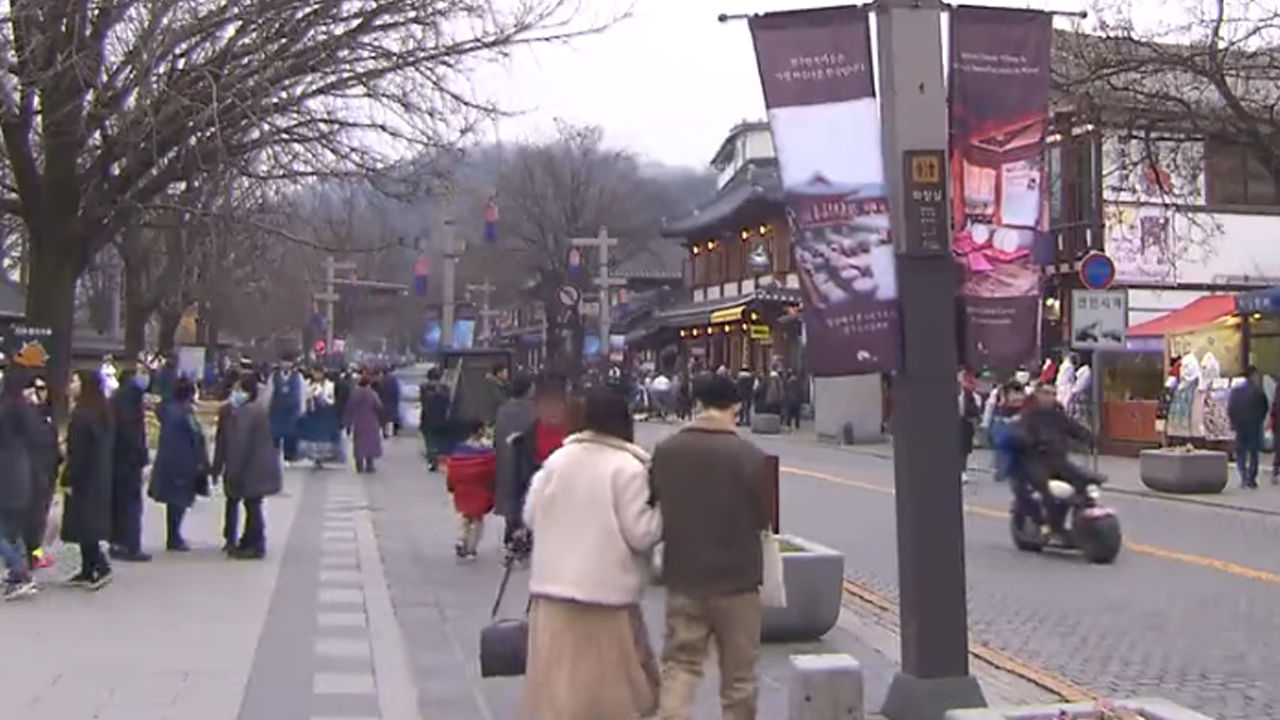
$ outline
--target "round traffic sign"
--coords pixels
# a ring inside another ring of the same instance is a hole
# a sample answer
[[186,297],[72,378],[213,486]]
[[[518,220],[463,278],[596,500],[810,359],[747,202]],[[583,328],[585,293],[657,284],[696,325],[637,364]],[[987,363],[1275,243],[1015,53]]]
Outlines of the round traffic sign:
[[1115,263],[1109,256],[1102,252],[1092,251],[1081,260],[1079,270],[1079,276],[1084,287],[1091,290],[1106,290],[1113,284],[1116,278],[1117,270]]
[[577,287],[570,285],[564,285],[559,288],[557,295],[559,302],[565,307],[572,307],[577,305],[581,298],[581,294]]

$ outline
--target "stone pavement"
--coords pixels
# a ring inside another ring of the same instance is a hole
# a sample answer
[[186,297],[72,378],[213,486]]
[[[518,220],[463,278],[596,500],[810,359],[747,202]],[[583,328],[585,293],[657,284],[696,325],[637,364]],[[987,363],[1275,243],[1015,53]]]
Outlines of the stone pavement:
[[[46,584],[37,597],[0,605],[0,675],[5,689],[0,694],[0,717],[27,720],[235,720],[283,557],[277,553],[258,563],[231,563],[220,554],[220,502],[201,502],[187,517],[187,534],[194,548],[189,554],[158,553],[153,564],[118,564],[114,584],[96,593],[56,585],[59,570],[41,573]],[[298,478],[289,477],[286,495],[269,502],[269,529],[278,542],[289,534],[297,506]],[[152,549],[163,546],[161,508],[147,502],[146,543]]]
[[[158,553],[153,564],[119,565],[115,583],[97,594],[58,585],[56,574],[69,572],[75,558],[49,576],[39,597],[0,606],[0,672],[6,691],[0,694],[0,718],[31,720],[451,720],[505,720],[518,717],[519,680],[480,680],[476,648],[499,577],[497,527],[492,527],[479,563],[459,566],[452,554],[453,514],[441,477],[427,473],[411,437],[393,441],[379,474],[359,477],[344,469],[287,472],[285,494],[268,502],[271,550],[265,562],[231,562],[220,555],[221,498],[200,502],[188,516],[189,554]],[[785,720],[789,654],[844,651],[860,659],[865,671],[868,707],[878,708],[896,666],[895,628],[851,602],[837,629],[819,644],[766,647],[761,664],[761,720]],[[1045,692],[984,665],[974,668],[994,704],[1018,704],[1049,699]],[[697,720],[719,717],[712,669],[698,699]],[[661,642],[661,590],[654,589],[643,607],[654,643]],[[162,512],[149,502],[146,522],[148,547],[161,547]],[[526,600],[523,575],[515,577],[504,613],[519,613]]]
[[[519,717],[520,679],[479,679],[477,659],[478,634],[487,621],[501,573],[498,557],[501,519],[491,518],[478,563],[459,566],[452,552],[454,517],[442,477],[428,473],[407,439],[396,441],[381,473],[366,483],[396,616],[405,635],[418,685],[423,718],[458,720],[502,720]],[[842,616],[840,626],[817,644],[765,647],[760,668],[760,719],[785,720],[789,654],[797,653],[843,652],[858,657],[864,669],[868,708],[879,708],[896,666],[896,642],[893,632],[853,607]],[[1051,697],[1038,688],[987,667],[974,670],[994,704],[1016,704],[1045,701]],[[709,720],[719,716],[714,671],[710,668],[698,699],[696,718]],[[660,647],[662,626],[662,590],[655,588],[643,605],[654,647]],[[524,572],[514,577],[503,605],[503,615],[519,614],[527,600]]]
[[[1116,493],[1105,494],[1105,501],[1117,509],[1128,542],[1115,566],[1091,566],[1068,554],[1032,555],[1015,551],[1008,536],[1009,489],[984,475],[965,487],[966,518],[965,535],[971,639],[1095,694],[1110,697],[1164,696],[1219,719],[1280,719],[1280,671],[1273,661],[1280,653],[1280,616],[1273,610],[1280,599],[1280,520],[1268,515],[1224,511],[1199,505],[1155,501]],[[754,437],[762,448],[779,455],[783,473],[781,492],[782,528],[846,553],[846,574],[890,600],[897,594],[893,463],[887,458],[794,440]],[[672,428],[646,424],[640,432],[646,443],[655,441]]]

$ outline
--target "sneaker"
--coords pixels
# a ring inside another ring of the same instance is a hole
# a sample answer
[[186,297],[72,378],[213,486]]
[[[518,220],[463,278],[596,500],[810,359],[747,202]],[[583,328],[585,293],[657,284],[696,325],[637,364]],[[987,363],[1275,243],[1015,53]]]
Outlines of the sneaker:
[[265,558],[265,550],[259,548],[247,547],[238,547],[229,554],[230,558],[236,560],[259,560]]
[[35,595],[38,590],[37,586],[30,578],[21,580],[11,581],[5,583],[2,593],[3,600],[10,601],[28,597]]
[[107,567],[93,574],[87,588],[91,591],[98,591],[110,584],[114,578],[114,574],[111,568]]
[[66,581],[69,586],[74,587],[83,588],[87,587],[91,584],[92,580],[89,574],[82,570],[71,577]]
[[455,556],[459,559],[465,559],[468,554],[468,550],[466,546],[462,541],[457,541],[454,546]]

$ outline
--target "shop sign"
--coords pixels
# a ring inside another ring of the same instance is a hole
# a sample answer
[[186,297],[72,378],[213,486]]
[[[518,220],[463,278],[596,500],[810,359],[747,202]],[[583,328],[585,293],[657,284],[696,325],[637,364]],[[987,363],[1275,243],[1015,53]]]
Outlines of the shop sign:
[[1127,289],[1099,290],[1073,289],[1071,295],[1071,345],[1077,349],[1092,349],[1096,350],[1121,349],[1125,348],[1125,333],[1128,323],[1128,304]]
[[771,341],[771,330],[770,326],[757,324],[748,326],[749,335],[750,339],[758,341]]

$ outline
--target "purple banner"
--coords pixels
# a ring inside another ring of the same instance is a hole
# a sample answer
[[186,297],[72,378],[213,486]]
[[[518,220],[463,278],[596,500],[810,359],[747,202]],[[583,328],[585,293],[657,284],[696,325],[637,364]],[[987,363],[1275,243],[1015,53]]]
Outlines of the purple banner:
[[901,347],[895,253],[891,240],[881,141],[881,128],[874,86],[869,20],[866,12],[853,6],[758,15],[749,21],[785,193],[795,264],[803,290],[808,369],[814,376],[844,376],[892,371],[898,368]]
[[1015,369],[1038,360],[1042,273],[1034,253],[1047,234],[1049,217],[1045,154],[1050,88],[1051,16],[1043,12],[1010,9],[960,7],[950,12],[950,158],[952,183],[953,251],[961,270],[961,299],[965,310],[962,330],[965,365],[975,370],[983,368]]

